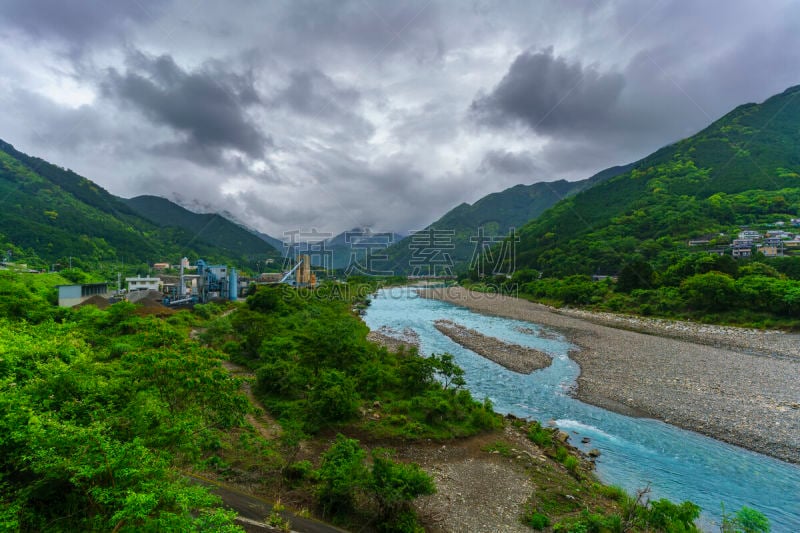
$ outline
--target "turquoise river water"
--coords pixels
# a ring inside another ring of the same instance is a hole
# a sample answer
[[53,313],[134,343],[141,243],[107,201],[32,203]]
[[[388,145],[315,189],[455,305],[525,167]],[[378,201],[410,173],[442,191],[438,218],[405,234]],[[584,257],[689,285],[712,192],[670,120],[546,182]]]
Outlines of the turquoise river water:
[[[759,510],[770,519],[773,533],[800,533],[800,466],[784,462],[654,420],[628,417],[580,402],[569,395],[580,372],[578,365],[568,357],[569,343],[551,331],[545,338],[538,334],[543,330],[536,324],[475,313],[463,307],[420,297],[410,287],[379,290],[363,318],[372,330],[385,326],[398,331],[410,328],[419,335],[421,354],[450,352],[464,370],[467,386],[477,399],[489,397],[498,412],[546,422],[554,419],[560,428],[572,434],[570,442],[585,449],[596,448],[603,453],[597,461],[597,474],[603,482],[618,485],[631,492],[650,484],[652,498],[666,497],[674,501],[692,500],[703,508],[701,527],[717,531],[722,501],[728,511],[745,505]],[[434,328],[434,320],[445,318],[501,340],[539,349],[553,356],[553,364],[548,368],[525,375],[510,371],[455,343]],[[588,445],[579,444],[583,436],[592,439]],[[531,334],[520,331],[520,326],[535,331]]]

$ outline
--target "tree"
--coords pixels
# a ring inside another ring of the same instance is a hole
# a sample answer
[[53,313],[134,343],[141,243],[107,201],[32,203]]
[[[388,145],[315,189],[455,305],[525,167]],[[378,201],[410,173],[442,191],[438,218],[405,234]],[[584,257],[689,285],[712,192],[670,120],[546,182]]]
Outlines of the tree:
[[688,278],[681,283],[681,291],[686,298],[690,306],[696,309],[711,311],[723,311],[729,309],[734,304],[737,293],[734,281],[730,276],[717,272],[710,272],[702,274],[697,274]]
[[640,259],[634,259],[625,264],[619,273],[617,284],[617,290],[620,292],[630,292],[636,289],[651,289],[654,281],[654,272],[650,263]]
[[455,363],[453,355],[448,353],[443,353],[441,356],[431,355],[430,359],[435,369],[437,375],[441,378],[444,390],[448,390],[451,385],[457,390],[464,386],[466,382],[464,379],[464,370]]
[[319,471],[320,485],[317,492],[318,497],[323,509],[323,515],[336,514],[352,510],[357,490],[365,484],[367,477],[367,472],[363,462],[366,455],[357,440],[346,438],[343,434],[338,434],[333,444],[322,456],[322,463]]
[[410,503],[419,496],[432,494],[436,492],[436,488],[431,477],[416,464],[404,464],[393,461],[391,457],[392,452],[386,449],[376,448],[371,454],[373,461],[369,484],[370,490],[377,500],[384,530],[396,530],[395,525],[399,518],[410,511]]

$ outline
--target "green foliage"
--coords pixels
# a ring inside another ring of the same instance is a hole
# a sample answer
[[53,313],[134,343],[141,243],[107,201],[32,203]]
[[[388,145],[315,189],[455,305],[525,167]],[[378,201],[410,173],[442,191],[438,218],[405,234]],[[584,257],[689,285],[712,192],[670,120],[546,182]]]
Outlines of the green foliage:
[[131,315],[131,305],[119,304],[104,311],[89,307],[74,312],[42,307],[36,321],[28,320],[36,307],[44,275],[35,275],[29,286],[24,274],[14,278],[3,277],[1,284],[26,288],[21,303],[29,308],[24,316],[9,311],[0,321],[0,414],[0,523],[21,530],[111,531],[211,530],[236,531],[231,514],[218,508],[219,501],[200,486],[189,485],[175,473],[175,466],[197,461],[217,446],[218,435],[243,421],[247,402],[239,392],[239,383],[220,368],[218,354],[188,341],[184,332],[163,321]]
[[672,533],[693,532],[700,530],[693,523],[700,516],[700,508],[691,502],[686,501],[680,504],[676,504],[665,499],[661,499],[649,503],[649,512],[647,516],[647,524],[658,529]]
[[405,531],[415,532],[421,530],[410,504],[416,498],[422,495],[433,494],[436,490],[432,480],[418,465],[398,463],[393,460],[391,450],[377,448],[371,451],[372,466],[368,468],[364,463],[366,453],[359,445],[358,441],[338,434],[333,444],[322,456],[322,464],[317,474],[320,481],[316,492],[324,514],[340,515],[353,510],[359,495],[372,498],[378,507],[379,527],[382,531],[400,532]]
[[550,525],[550,521],[548,517],[532,508],[528,508],[525,512],[522,519],[523,523],[536,530],[542,530]]
[[[541,270],[545,276],[562,278],[577,274],[621,274],[626,264],[639,260],[649,262],[656,272],[662,272],[678,258],[689,254],[688,241],[705,235],[712,247],[728,245],[740,226],[761,226],[798,216],[800,205],[800,184],[798,180],[800,139],[794,126],[800,117],[799,87],[794,87],[760,104],[737,108],[696,135],[661,149],[638,162],[624,172],[561,201],[520,228],[515,262],[516,268]],[[713,268],[721,272],[735,274],[720,268]],[[626,280],[621,289],[630,288]]]
[[574,474],[578,472],[578,469],[580,465],[580,462],[575,456],[571,455],[564,459],[563,464],[568,470]]
[[[457,270],[466,270],[475,248],[476,243],[472,239],[478,235],[479,227],[486,237],[506,236],[511,228],[518,228],[530,220],[534,219],[561,199],[570,196],[630,169],[630,165],[609,168],[600,172],[588,179],[570,182],[563,180],[527,185],[517,185],[501,192],[489,194],[471,205],[464,203],[452,209],[435,222],[428,226],[425,230],[438,230],[452,232],[452,240],[453,248],[449,253]],[[397,242],[387,249],[388,262],[386,268],[398,273],[410,273],[414,270],[410,260],[415,256],[408,237]],[[385,268],[379,263],[379,268]]]
[[732,516],[725,512],[724,505],[722,511],[722,520],[721,529],[722,533],[768,533],[772,530],[769,521],[763,514],[756,510],[745,506],[741,508]]
[[681,283],[681,290],[689,305],[696,309],[712,311],[723,311],[728,309],[736,303],[736,289],[734,279],[727,275],[715,272],[709,272],[704,274],[697,274],[688,278]]
[[408,514],[411,510],[410,503],[419,496],[432,494],[437,491],[431,477],[415,464],[408,464],[398,463],[392,460],[390,450],[376,449],[372,451],[372,467],[370,475],[369,488],[377,501],[382,523],[381,529],[388,531],[401,531],[408,530]]
[[239,310],[229,318],[230,329],[210,327],[204,339],[226,350],[231,356],[253,368],[258,379],[257,388],[266,406],[284,422],[300,427],[311,434],[330,426],[339,427],[356,420],[376,402],[381,406],[378,416],[368,416],[364,427],[376,436],[392,436],[413,439],[428,437],[443,438],[472,434],[496,427],[501,422],[491,408],[474,401],[464,386],[463,372],[448,353],[422,358],[413,350],[392,353],[365,340],[369,330],[351,310],[375,285],[322,285],[317,291],[310,292],[284,287],[277,288],[261,287],[247,299],[247,308]]
[[635,289],[651,289],[654,282],[655,274],[651,265],[647,262],[640,259],[634,259],[626,263],[619,272],[616,289],[622,292],[630,292]]
[[542,427],[538,421],[532,421],[529,427],[527,435],[529,439],[540,447],[544,448],[547,447],[551,447],[553,443],[552,437],[553,435],[553,431]]
[[323,515],[345,513],[353,509],[357,491],[366,485],[368,478],[368,472],[363,463],[366,454],[355,439],[349,439],[338,433],[334,443],[322,456],[322,463],[318,474],[320,481],[317,495],[323,510]]
[[[27,261],[33,268],[46,268],[56,263],[65,268],[71,256],[73,266],[85,270],[96,268],[98,260],[117,263],[122,256],[126,264],[151,263],[172,257],[176,259],[184,255],[193,258],[203,257],[215,261],[251,262],[253,258],[279,257],[278,251],[248,231],[217,215],[199,215],[185,212],[204,221],[190,225],[154,223],[96,184],[70,171],[17,151],[10,145],[0,140],[0,195],[3,199],[3,215],[0,219],[0,232],[12,240],[3,250],[13,249],[15,261]],[[173,211],[186,211],[162,198],[168,205],[157,218],[164,219]],[[76,282],[81,282],[82,277],[77,271],[69,277]]]

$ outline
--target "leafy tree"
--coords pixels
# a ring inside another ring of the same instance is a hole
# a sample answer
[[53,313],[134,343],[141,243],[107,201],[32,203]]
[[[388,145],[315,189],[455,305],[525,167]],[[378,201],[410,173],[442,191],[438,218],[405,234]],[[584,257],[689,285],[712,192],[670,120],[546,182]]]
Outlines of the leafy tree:
[[628,293],[635,289],[647,289],[652,288],[654,281],[654,272],[650,263],[640,259],[636,259],[627,262],[620,271],[618,276],[617,287],[618,291]]
[[410,503],[419,496],[432,494],[436,492],[436,488],[431,477],[416,464],[404,464],[395,462],[391,458],[392,452],[385,449],[376,449],[371,452],[373,462],[369,482],[369,488],[377,500],[382,521],[382,529],[389,531],[398,531],[396,522],[403,514],[410,511]]
[[363,463],[366,455],[356,439],[347,439],[343,434],[338,434],[333,444],[322,456],[322,462],[319,471],[320,484],[317,493],[324,515],[344,513],[352,509],[355,501],[357,490],[365,485],[368,478],[366,469]]
[[713,311],[723,311],[728,309],[734,304],[737,293],[734,281],[730,276],[716,272],[709,272],[704,274],[697,274],[688,278],[681,283],[681,290],[690,306],[697,309]]
[[322,371],[314,386],[309,393],[309,407],[311,416],[321,423],[339,422],[350,419],[358,413],[359,398],[357,393],[355,380],[339,370],[327,369]]

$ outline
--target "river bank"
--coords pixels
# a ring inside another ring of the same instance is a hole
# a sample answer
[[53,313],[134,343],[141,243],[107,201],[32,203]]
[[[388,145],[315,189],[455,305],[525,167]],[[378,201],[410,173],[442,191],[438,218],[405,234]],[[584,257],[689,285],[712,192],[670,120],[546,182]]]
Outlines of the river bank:
[[790,462],[800,463],[800,357],[790,336],[778,333],[703,326],[681,330],[683,326],[669,321],[646,321],[639,332],[635,321],[627,321],[623,330],[613,322],[625,321],[629,317],[587,316],[587,312],[564,312],[523,300],[499,295],[471,292],[459,287],[421,291],[422,295],[467,307],[478,312],[533,322],[556,330],[578,348],[570,354],[582,369],[574,395],[582,401],[624,414],[656,418],[677,426]]

